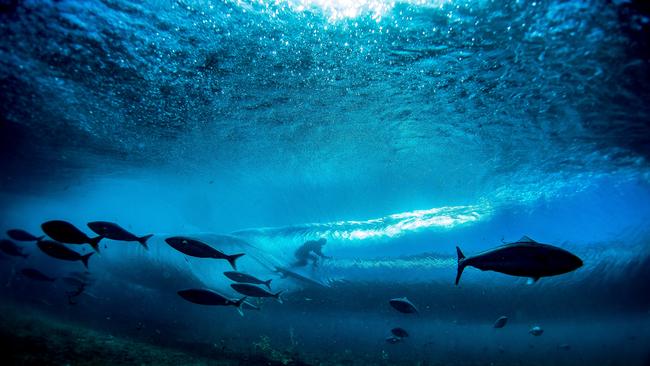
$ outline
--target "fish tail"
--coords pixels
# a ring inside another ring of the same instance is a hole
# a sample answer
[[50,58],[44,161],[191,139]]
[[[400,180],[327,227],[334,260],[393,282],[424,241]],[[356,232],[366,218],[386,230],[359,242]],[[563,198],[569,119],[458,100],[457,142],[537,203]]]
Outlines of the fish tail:
[[94,250],[98,253],[100,252],[99,245],[100,240],[104,238],[101,235],[94,238],[90,238],[89,243]]
[[466,258],[459,247],[457,245],[456,247],[458,259],[457,275],[456,276],[455,285],[458,285],[459,282],[463,271],[466,266],[464,262]]
[[141,236],[143,237],[138,238],[138,242],[147,250],[148,250],[147,240],[153,236],[153,234],[148,234],[150,235]]
[[264,283],[269,290],[271,290],[270,283],[271,285],[272,279],[270,279],[264,282]]
[[237,270],[236,264],[236,260],[240,257],[246,254],[242,253],[238,253],[240,254],[236,254],[228,256],[227,255],[227,259],[230,264],[234,270]]
[[244,316],[243,310],[243,306],[244,302],[247,298],[246,296],[242,297],[242,298],[235,302],[235,307],[236,305],[237,310],[242,317]]
[[283,304],[283,301],[281,297],[280,296],[282,292],[283,294],[283,291],[280,291],[273,295],[273,297],[281,304]]
[[81,256],[81,260],[87,270],[88,268],[88,262],[89,258],[95,253],[90,252],[92,253],[90,253],[86,255]]

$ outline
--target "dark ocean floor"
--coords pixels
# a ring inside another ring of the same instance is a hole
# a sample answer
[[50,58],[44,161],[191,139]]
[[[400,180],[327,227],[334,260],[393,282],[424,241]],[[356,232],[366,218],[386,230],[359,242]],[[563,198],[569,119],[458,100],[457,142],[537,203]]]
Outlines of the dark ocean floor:
[[[0,307],[0,344],[3,351],[3,364],[12,365],[96,365],[100,364],[151,365],[505,365],[649,365],[645,323],[639,322],[640,338],[629,338],[617,342],[605,341],[596,347],[591,340],[589,346],[575,342],[571,350],[533,348],[511,345],[497,351],[477,346],[473,349],[466,344],[446,350],[423,350],[413,344],[389,345],[377,352],[354,350],[354,344],[340,345],[340,353],[325,345],[321,354],[309,350],[282,349],[267,335],[249,345],[249,351],[243,351],[241,346],[236,352],[222,344],[203,342],[182,342],[170,338],[165,342],[153,342],[105,330],[92,329],[85,325],[61,320],[45,311],[25,305],[5,304]],[[586,339],[593,338],[594,334],[583,334]]]
[[[117,336],[73,324],[62,322],[32,309],[19,308],[12,306],[3,306],[0,315],[0,348],[4,350],[2,356],[4,365],[96,365],[100,364],[147,365],[298,365],[305,364],[284,355],[265,355],[266,349],[258,347],[258,351],[247,354],[235,354],[204,345],[194,345],[202,348],[191,350],[192,345],[176,348],[162,347],[126,337]],[[274,356],[279,359],[273,359],[269,357]]]

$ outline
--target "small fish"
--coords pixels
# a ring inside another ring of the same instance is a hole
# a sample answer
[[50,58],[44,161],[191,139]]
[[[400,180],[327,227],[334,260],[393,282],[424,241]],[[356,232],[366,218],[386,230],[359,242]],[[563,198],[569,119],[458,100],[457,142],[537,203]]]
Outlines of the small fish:
[[243,316],[242,306],[245,302],[246,298],[245,296],[238,300],[232,300],[214,291],[206,289],[188,289],[184,290],[178,291],[178,295],[187,301],[197,304],[203,305],[220,306],[235,306],[240,314]]
[[559,343],[558,348],[563,350],[568,351],[572,348],[571,347],[569,344],[566,343],[562,343],[564,344],[560,344]]
[[539,326],[533,326],[529,331],[530,334],[534,336],[539,336],[543,334],[544,330]]
[[96,221],[94,222],[89,222],[87,225],[92,231],[101,236],[109,239],[121,241],[132,242],[136,241],[140,243],[144,248],[148,250],[147,241],[153,234],[146,235],[141,237],[135,235],[115,223],[103,221]]
[[41,236],[37,237],[33,235],[26,231],[19,229],[12,229],[7,231],[7,235],[12,239],[18,241],[23,241],[28,242],[35,241],[39,241],[45,238],[45,236]]
[[390,336],[385,339],[386,342],[390,344],[396,344],[400,342],[401,342],[402,339],[398,337]]
[[205,258],[226,259],[236,271],[236,260],[240,257],[244,255],[244,253],[229,255],[227,255],[220,251],[213,248],[207,244],[194,239],[183,237],[171,237],[164,240],[173,248],[186,255],[199,258]]
[[99,253],[99,241],[104,237],[98,236],[92,239],[73,225],[65,221],[57,220],[52,220],[41,224],[42,230],[51,238],[57,241],[69,244],[90,244],[95,251]]
[[259,287],[253,285],[247,284],[237,283],[235,284],[231,284],[231,287],[236,291],[244,295],[252,297],[269,297],[273,298],[280,303],[284,303],[280,297],[281,291],[274,294],[267,291]]
[[73,261],[81,261],[87,269],[88,267],[88,259],[95,253],[91,253],[84,255],[82,255],[70,249],[64,245],[60,243],[54,241],[48,240],[43,240],[36,243],[41,251],[51,257],[62,260]]
[[57,279],[48,276],[39,271],[35,269],[29,268],[25,268],[21,270],[21,272],[24,276],[32,280],[46,282],[53,282]]
[[18,257],[26,258],[30,255],[29,254],[25,254],[22,250],[22,248],[18,246],[12,241],[8,239],[4,239],[0,240],[0,251],[1,251],[8,255]]
[[233,271],[228,271],[223,274],[230,279],[236,282],[241,283],[258,284],[262,284],[266,286],[271,291],[270,284],[273,279],[266,280],[268,281],[263,281],[251,275],[246,274],[241,272]]
[[495,322],[493,326],[495,328],[502,328],[507,324],[508,318],[509,317],[504,316],[500,316]]
[[396,298],[389,300],[390,305],[398,311],[404,313],[418,313],[418,311],[414,304],[409,301],[406,297],[401,297],[403,298]]
[[402,338],[409,337],[409,336],[408,332],[404,329],[400,327],[396,327],[396,328],[391,329],[391,333],[396,337]]
[[465,267],[470,266],[477,268],[483,271],[493,271],[515,276],[532,278],[532,282],[536,282],[539,278],[558,275],[570,272],[580,268],[583,264],[582,260],[568,251],[551,245],[539,243],[524,235],[519,241],[501,246],[478,254],[472,257],[466,258],[458,246],[456,247],[458,259],[457,275],[455,283],[458,284]]

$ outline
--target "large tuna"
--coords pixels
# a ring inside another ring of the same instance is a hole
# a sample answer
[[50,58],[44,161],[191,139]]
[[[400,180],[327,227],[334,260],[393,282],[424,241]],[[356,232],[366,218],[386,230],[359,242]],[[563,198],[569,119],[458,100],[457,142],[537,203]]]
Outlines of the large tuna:
[[554,276],[570,272],[575,270],[583,265],[582,260],[568,251],[551,245],[538,243],[524,235],[519,241],[498,247],[467,258],[457,246],[458,263],[457,274],[455,283],[458,285],[460,278],[465,267],[470,266],[477,268],[483,271],[494,271],[514,276],[527,277],[535,281],[542,277]]

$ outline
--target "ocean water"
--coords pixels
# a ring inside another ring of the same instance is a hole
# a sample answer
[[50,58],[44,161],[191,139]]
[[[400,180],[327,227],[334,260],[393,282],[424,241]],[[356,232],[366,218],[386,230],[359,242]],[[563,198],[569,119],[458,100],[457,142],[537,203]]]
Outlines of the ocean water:
[[[0,340],[9,364],[32,364],[539,365],[650,365],[650,8],[641,0],[438,0],[388,1],[362,0],[174,0],[0,0],[0,231],[19,228],[41,236],[43,221],[66,220],[93,237],[88,221],[111,221],[138,235],[153,234],[146,249],[137,243],[102,239],[85,275],[83,264],[47,257],[34,242],[17,242],[27,258],[0,253]],[[584,265],[573,272],[536,281],[468,267],[456,287],[457,245],[468,257],[524,236],[565,249],[582,258]],[[190,288],[208,288],[235,300],[241,297],[222,272],[232,270],[227,261],[192,257],[175,250],[164,239],[179,235],[194,238],[228,254],[245,253],[237,262],[238,270],[268,281],[284,302],[251,298],[241,317],[233,306],[202,306],[185,301],[176,292]],[[318,265],[295,266],[296,252],[307,240],[326,239]],[[388,300],[406,296],[420,311],[416,314],[398,313]],[[52,282],[33,281],[22,272],[29,267],[57,279]],[[394,344],[385,341],[394,326],[408,330],[409,336]],[[79,295],[68,276],[85,276],[87,284]],[[67,247],[85,255],[94,251],[88,244]],[[499,316],[509,317],[505,328],[492,327]],[[539,337],[528,333],[534,325],[545,330]],[[276,268],[291,268],[290,276],[281,277]]]

